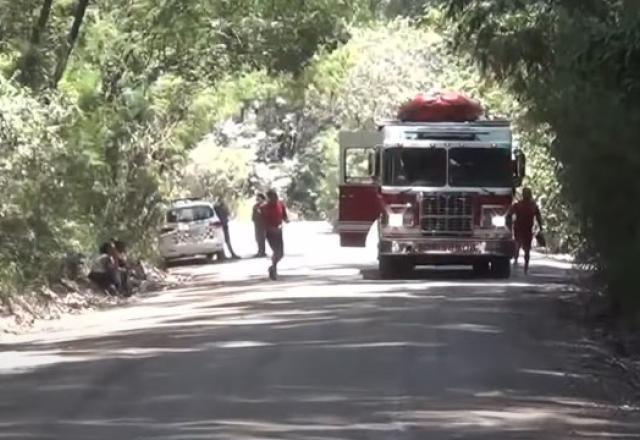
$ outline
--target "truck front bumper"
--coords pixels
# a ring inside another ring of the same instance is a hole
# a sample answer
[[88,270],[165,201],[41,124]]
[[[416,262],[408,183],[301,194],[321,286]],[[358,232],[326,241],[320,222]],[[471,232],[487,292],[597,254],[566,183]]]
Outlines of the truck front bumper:
[[400,257],[413,260],[415,264],[444,264],[448,265],[455,264],[472,264],[477,261],[500,258],[511,258],[515,251],[515,244],[512,239],[454,238],[386,238],[382,237],[379,242],[379,255],[387,257]]

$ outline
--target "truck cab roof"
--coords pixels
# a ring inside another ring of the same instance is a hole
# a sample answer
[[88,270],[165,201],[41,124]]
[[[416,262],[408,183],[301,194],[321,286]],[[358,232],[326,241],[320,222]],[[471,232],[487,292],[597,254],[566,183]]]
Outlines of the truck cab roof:
[[380,128],[383,138],[383,145],[400,145],[425,146],[434,142],[448,142],[480,145],[484,144],[511,145],[512,137],[511,122],[506,120],[489,120],[485,121],[461,122],[445,122],[431,123],[427,122],[415,123],[408,123],[397,121],[391,121]]

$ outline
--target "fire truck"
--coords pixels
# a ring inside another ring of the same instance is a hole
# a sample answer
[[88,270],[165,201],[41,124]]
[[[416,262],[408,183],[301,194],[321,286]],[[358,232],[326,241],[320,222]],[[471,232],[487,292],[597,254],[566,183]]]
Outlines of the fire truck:
[[372,225],[377,229],[379,270],[383,279],[408,275],[416,265],[466,265],[497,278],[510,278],[510,260],[514,253],[514,241],[504,215],[512,202],[516,187],[520,186],[525,175],[525,156],[519,148],[515,148],[510,121],[482,120],[469,122],[416,122],[382,121],[374,131],[341,132],[339,136],[340,152],[339,214],[337,227],[342,247],[364,247]]

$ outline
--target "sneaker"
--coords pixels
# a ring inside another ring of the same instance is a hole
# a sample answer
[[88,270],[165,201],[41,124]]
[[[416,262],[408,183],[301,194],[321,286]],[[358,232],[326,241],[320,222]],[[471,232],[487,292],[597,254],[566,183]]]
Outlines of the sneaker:
[[274,266],[270,266],[268,270],[269,277],[270,279],[275,281],[277,279],[276,270]]

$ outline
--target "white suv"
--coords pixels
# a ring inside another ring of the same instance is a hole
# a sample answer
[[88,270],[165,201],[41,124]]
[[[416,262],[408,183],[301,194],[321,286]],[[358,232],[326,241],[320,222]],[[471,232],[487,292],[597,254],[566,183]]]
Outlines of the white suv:
[[159,251],[162,258],[167,263],[174,259],[198,256],[205,256],[211,260],[215,256],[219,259],[224,259],[224,236],[222,224],[216,214],[212,204],[203,200],[195,199],[181,199],[173,202],[166,212],[165,223],[162,228],[159,240]]

